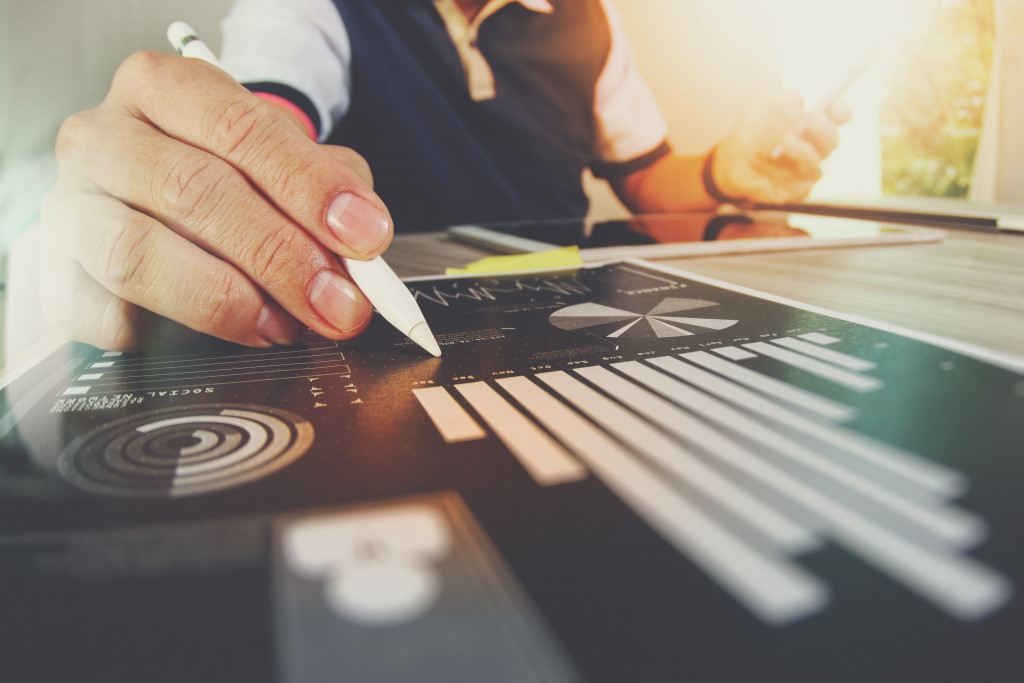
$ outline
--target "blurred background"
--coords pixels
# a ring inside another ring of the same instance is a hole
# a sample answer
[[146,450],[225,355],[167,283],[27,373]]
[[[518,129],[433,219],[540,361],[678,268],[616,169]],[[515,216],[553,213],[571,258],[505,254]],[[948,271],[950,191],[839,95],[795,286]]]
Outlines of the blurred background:
[[[884,194],[968,198],[985,201],[1024,201],[1024,183],[1015,180],[1024,161],[1024,102],[1024,0],[641,0],[615,0],[641,69],[668,118],[673,146],[686,152],[703,153],[730,130],[740,110],[759,89],[781,85],[802,93],[809,107],[870,49],[880,42],[882,51],[844,96],[854,114],[812,197],[874,198]],[[33,278],[36,261],[28,233],[37,220],[39,200],[55,177],[52,143],[62,120],[71,113],[97,105],[106,92],[113,72],[125,56],[139,49],[169,50],[163,32],[173,19],[187,19],[216,51],[220,47],[219,23],[232,0],[0,0],[0,288],[14,278]],[[605,185],[588,178],[594,216],[616,216],[626,213]],[[5,310],[6,327],[22,324],[19,311]]]
[[[1021,0],[775,0],[650,0],[632,3],[616,0],[641,68],[669,119],[673,144],[683,151],[703,152],[729,132],[739,111],[759,89],[778,84],[802,94],[809,108],[866,54],[880,48],[868,68],[843,96],[853,109],[853,120],[841,130],[841,140],[811,198],[865,199],[893,195],[1011,201],[1024,201],[1024,183],[1013,183],[1013,171],[1024,166],[1005,145],[1024,153],[1024,145],[1012,124],[1002,131],[1002,120],[1024,120],[1024,4]],[[594,188],[598,215],[621,209]]]

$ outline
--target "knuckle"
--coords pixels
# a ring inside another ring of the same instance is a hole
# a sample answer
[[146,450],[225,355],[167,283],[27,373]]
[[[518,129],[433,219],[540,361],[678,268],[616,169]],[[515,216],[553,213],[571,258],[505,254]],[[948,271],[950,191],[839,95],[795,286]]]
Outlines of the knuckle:
[[84,334],[75,328],[68,316],[63,314],[63,309],[50,304],[44,299],[42,303],[42,313],[45,321],[50,327],[54,331],[63,338],[76,341],[83,341],[87,343],[92,343],[92,340],[85,338]]
[[58,129],[55,142],[55,152],[58,163],[65,161],[76,151],[97,139],[96,122],[96,110],[86,110],[74,114],[65,119]]
[[295,276],[295,255],[305,251],[302,237],[295,231],[284,226],[278,229],[269,231],[264,237],[253,244],[249,251],[247,259],[249,265],[248,272],[265,289],[274,287]]
[[224,331],[237,326],[238,312],[245,294],[239,283],[230,271],[220,271],[211,274],[208,278],[190,290],[186,301],[182,302],[190,317],[195,320],[197,329],[221,336]]
[[222,105],[211,108],[211,119],[208,123],[208,137],[211,149],[218,150],[218,154],[228,160],[238,159],[240,163],[246,162],[246,157],[260,150],[261,144],[266,140],[268,131],[273,122],[273,117],[267,116],[263,101],[247,92],[240,92],[237,96],[229,98]]
[[156,186],[152,193],[158,205],[167,207],[167,213],[174,221],[187,224],[201,223],[216,206],[218,197],[226,196],[226,186],[230,184],[234,176],[232,168],[215,157],[203,154],[198,154],[185,161],[165,166],[164,173],[155,175]]
[[100,323],[96,345],[102,348],[114,351],[135,351],[141,346],[142,336],[140,319],[143,314],[142,310],[126,301],[116,298],[112,298],[107,301],[100,315]]
[[346,147],[340,147],[338,153],[341,158],[342,162],[350,168],[365,181],[371,187],[373,187],[373,181],[371,169],[369,164],[362,155],[350,148]]
[[839,141],[838,136],[833,134],[828,136],[824,139],[820,150],[823,157],[827,157],[838,147]]
[[41,281],[39,296],[40,309],[43,317],[52,328],[65,338],[90,344],[104,349],[124,351],[135,350],[139,340],[137,321],[141,312],[137,307],[128,302],[90,284],[88,275],[80,269],[65,262],[62,268]]
[[283,150],[277,151],[264,148],[265,153],[262,174],[267,186],[274,188],[275,193],[287,203],[300,202],[304,201],[303,197],[309,193],[311,175],[318,161],[300,153]]
[[121,225],[110,231],[97,244],[93,271],[96,278],[102,282],[107,289],[116,294],[128,294],[142,291],[148,286],[151,267],[156,257],[152,248],[150,231],[131,223]]
[[822,126],[819,134],[822,149],[826,154],[829,153],[837,147],[839,142],[839,138],[838,133],[834,126],[827,124]]
[[111,93],[129,93],[141,83],[150,84],[156,82],[161,71],[165,69],[170,56],[159,52],[151,51],[138,51],[128,56],[119,66],[114,74],[111,86]]
[[825,114],[818,114],[814,120],[814,129],[817,135],[824,139],[829,139],[837,135],[836,127],[833,121]]

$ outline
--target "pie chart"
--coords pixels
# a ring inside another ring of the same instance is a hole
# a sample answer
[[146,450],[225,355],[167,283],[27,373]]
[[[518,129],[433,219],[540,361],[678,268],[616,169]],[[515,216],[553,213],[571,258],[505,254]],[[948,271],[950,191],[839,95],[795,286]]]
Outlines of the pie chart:
[[691,312],[716,306],[715,302],[704,300],[669,297],[662,300],[650,310],[639,312],[611,307],[591,302],[576,304],[554,311],[548,321],[557,328],[569,331],[606,326],[601,332],[610,339],[629,338],[646,339],[690,336],[725,329],[736,324],[739,320],[697,316]]

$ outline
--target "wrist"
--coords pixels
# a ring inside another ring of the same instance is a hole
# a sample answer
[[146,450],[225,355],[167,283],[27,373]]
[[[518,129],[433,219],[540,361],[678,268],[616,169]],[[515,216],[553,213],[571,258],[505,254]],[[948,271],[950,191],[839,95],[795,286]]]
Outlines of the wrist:
[[709,152],[704,161],[701,177],[706,194],[718,203],[724,203],[738,205],[746,203],[745,199],[738,197],[732,196],[723,191],[714,178],[714,168],[715,158],[718,147],[716,146]]
[[302,129],[311,140],[316,141],[318,138],[315,124],[303,110],[291,101],[277,94],[257,91],[253,91],[256,96],[276,106],[280,109],[298,126]]

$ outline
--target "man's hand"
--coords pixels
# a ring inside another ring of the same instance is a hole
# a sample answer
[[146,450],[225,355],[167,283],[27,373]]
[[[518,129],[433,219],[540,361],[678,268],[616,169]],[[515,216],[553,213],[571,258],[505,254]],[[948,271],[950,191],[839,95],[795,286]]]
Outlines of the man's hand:
[[70,117],[61,129],[56,145],[60,177],[42,204],[41,296],[45,315],[63,336],[112,350],[130,350],[176,342],[201,332],[250,346],[294,343],[307,327],[334,340],[354,336],[368,324],[373,308],[348,277],[337,256],[370,259],[386,249],[394,230],[385,206],[373,192],[369,170],[360,156],[348,149],[316,145],[281,110],[246,91],[222,70],[197,60],[144,52],[129,57],[118,70],[106,99],[97,108]]
[[[801,135],[794,135],[792,129],[804,113],[801,98],[792,92],[758,99],[744,112],[731,134],[717,146],[712,167],[713,180],[720,192],[730,197],[762,203],[776,204],[799,201],[805,198],[822,174],[821,163],[838,145],[838,126],[850,119],[850,110],[844,102],[836,102],[825,112],[812,115]],[[778,147],[782,149],[777,159],[771,154]]]
[[[801,98],[791,92],[756,100],[744,111],[730,135],[715,147],[711,169],[712,179],[719,193],[735,200],[774,204],[798,201],[805,197],[821,175],[821,163],[838,144],[838,126],[849,119],[849,109],[843,102],[836,103],[828,112],[812,116],[801,136],[794,135],[791,131],[803,114]],[[706,155],[685,155],[673,153],[661,158],[651,165],[610,182],[620,200],[634,213],[667,213],[706,210],[715,206],[716,199],[709,196],[703,174]],[[772,159],[772,152],[781,145],[782,154],[776,159]]]

